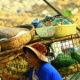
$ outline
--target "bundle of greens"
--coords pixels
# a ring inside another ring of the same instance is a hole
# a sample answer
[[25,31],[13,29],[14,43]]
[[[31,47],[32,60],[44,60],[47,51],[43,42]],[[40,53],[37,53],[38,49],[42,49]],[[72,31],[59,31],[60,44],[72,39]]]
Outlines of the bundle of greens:
[[71,65],[72,64],[79,63],[79,62],[71,57],[71,55],[64,55],[64,53],[62,53],[58,55],[55,60],[51,61],[51,64],[57,69],[59,69],[63,67],[67,67]]

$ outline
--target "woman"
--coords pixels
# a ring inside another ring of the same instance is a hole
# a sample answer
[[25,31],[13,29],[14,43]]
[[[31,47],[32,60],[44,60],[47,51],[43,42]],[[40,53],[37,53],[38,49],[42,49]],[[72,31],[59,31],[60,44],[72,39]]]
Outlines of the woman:
[[47,52],[47,50],[45,46],[43,44],[39,43],[35,43],[29,46],[25,46],[24,45],[23,50],[27,55],[27,59],[29,63],[30,67],[29,80],[64,80],[62,78],[56,69],[49,63],[48,64],[48,60],[45,56]]

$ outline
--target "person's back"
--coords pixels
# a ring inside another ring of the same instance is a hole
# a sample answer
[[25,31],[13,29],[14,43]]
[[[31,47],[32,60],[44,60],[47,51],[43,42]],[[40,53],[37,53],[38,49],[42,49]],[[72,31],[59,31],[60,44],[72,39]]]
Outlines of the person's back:
[[[39,69],[35,74],[38,76],[39,80],[63,80],[61,76],[57,70],[49,63],[45,63],[41,65]],[[33,73],[32,75],[33,71],[34,68],[31,68],[30,71],[31,74],[29,76],[29,80],[33,80],[32,77]]]

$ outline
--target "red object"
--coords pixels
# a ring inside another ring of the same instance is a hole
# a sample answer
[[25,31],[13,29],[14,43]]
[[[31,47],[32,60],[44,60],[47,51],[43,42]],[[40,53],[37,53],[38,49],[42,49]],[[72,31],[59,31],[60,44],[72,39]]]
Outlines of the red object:
[[39,43],[35,43],[30,46],[35,49],[43,55],[45,55],[47,53],[47,49],[46,48],[43,44]]
[[47,49],[43,44],[39,43],[35,43],[27,46],[25,46],[27,45],[23,46],[23,50],[25,54],[27,50],[27,49],[31,49],[37,56],[39,59],[45,62],[48,62],[48,60],[45,55],[46,55],[47,51]]
[[5,78],[9,80],[17,80],[17,78],[14,78],[9,76],[4,72],[2,73]]

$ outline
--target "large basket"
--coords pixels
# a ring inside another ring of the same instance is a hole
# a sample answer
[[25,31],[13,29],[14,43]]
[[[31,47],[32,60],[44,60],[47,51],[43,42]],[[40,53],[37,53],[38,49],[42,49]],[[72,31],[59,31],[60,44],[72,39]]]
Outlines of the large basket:
[[53,36],[55,32],[55,28],[53,26],[49,26],[51,27],[48,27],[36,28],[36,31],[38,35],[42,38],[49,38],[53,37]]
[[[67,24],[65,21],[66,20],[68,19],[62,18],[62,16],[58,17],[52,16],[54,17],[47,17],[39,22],[36,28],[37,28],[36,31],[38,35],[42,38],[45,38],[46,34],[48,38],[52,37],[55,38],[59,38],[64,37],[69,35],[76,34],[76,30],[77,24],[78,19],[76,19],[76,21],[72,24],[71,22],[67,21]],[[51,31],[51,32],[46,29],[42,28],[43,27],[47,28],[48,27],[52,28]],[[55,23],[55,19],[56,21],[57,19],[61,19],[61,22],[59,22]],[[64,21],[62,21],[63,19]],[[45,34],[44,32],[45,30]],[[39,29],[40,28],[42,29]],[[52,33],[52,31],[53,31],[53,32]],[[42,34],[43,34],[43,35],[42,36]]]
[[29,71],[29,67],[28,62],[24,59],[17,59],[19,58],[16,59],[11,61],[7,63],[7,67],[5,68],[3,72],[12,77],[16,78],[20,78],[23,74],[24,73],[28,71]]
[[28,43],[32,38],[33,40],[33,38],[35,34],[35,30],[33,26],[28,24],[26,25],[24,25],[16,26],[16,30],[18,28],[25,28],[30,30],[24,34],[21,35],[15,38],[9,39],[10,40],[1,41],[0,44],[2,51],[10,49],[15,48]]
[[[6,54],[0,55],[0,78],[3,80],[16,80],[20,78],[26,71],[27,73],[26,77],[27,75],[28,77],[28,73],[29,67],[28,63],[26,59],[26,55],[23,51],[21,47],[20,50],[18,49],[15,51],[12,50],[10,51],[11,50],[3,51],[7,53],[7,56]],[[9,51],[11,52],[8,52]]]
[[63,37],[74,34],[76,34],[76,28],[77,24],[72,24],[70,25],[66,25],[54,26],[52,26],[56,28],[55,29],[54,38],[58,38]]

